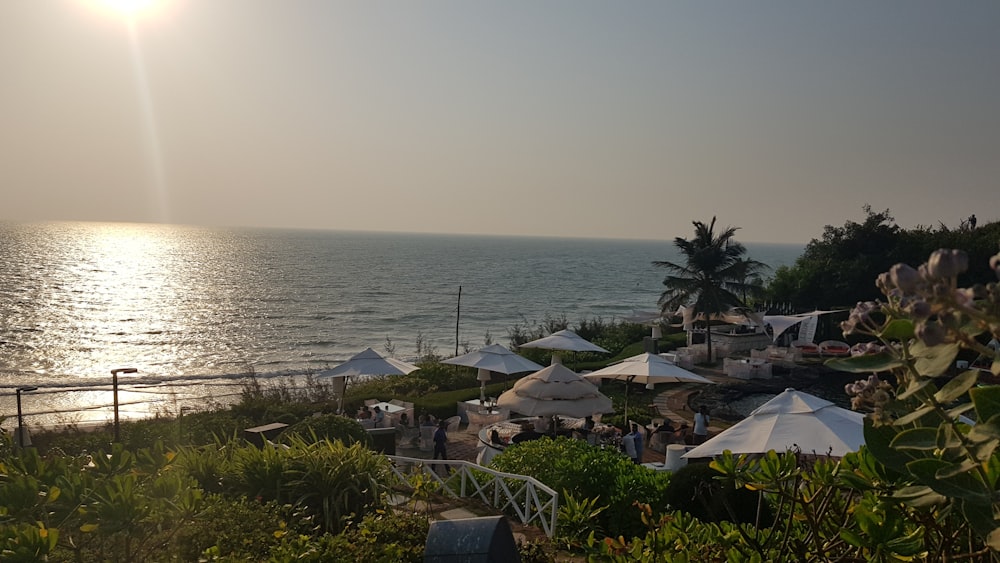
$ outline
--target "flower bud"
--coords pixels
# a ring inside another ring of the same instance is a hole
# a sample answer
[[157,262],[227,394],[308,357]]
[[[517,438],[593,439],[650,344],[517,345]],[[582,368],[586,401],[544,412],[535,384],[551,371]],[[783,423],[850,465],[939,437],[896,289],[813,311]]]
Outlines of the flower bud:
[[910,294],[914,293],[920,280],[917,270],[906,264],[898,263],[890,268],[889,272],[889,276],[892,283],[906,294]]
[[928,262],[927,273],[934,278],[953,278],[966,271],[968,267],[968,256],[963,250],[949,249],[940,249],[933,252]]
[[928,346],[935,346],[944,343],[946,338],[946,332],[944,328],[940,323],[934,322],[926,322],[918,325],[915,330],[915,336]]
[[914,320],[923,320],[929,318],[932,313],[932,307],[926,300],[917,300],[909,304],[907,311]]

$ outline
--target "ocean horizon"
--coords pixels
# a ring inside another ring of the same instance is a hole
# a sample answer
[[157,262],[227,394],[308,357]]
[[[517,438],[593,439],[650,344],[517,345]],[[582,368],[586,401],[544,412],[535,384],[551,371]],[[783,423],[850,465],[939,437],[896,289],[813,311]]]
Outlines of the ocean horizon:
[[[639,310],[655,310],[665,272],[651,264],[655,260],[678,260],[673,241],[331,231],[110,223],[50,222],[42,223],[0,223],[0,311],[0,409],[10,417],[15,387],[39,387],[25,402],[27,414],[36,420],[107,420],[111,369],[134,366],[139,373],[119,380],[125,418],[231,396],[249,370],[264,378],[303,375],[334,366],[367,347],[405,359],[416,357],[418,345],[448,358],[455,353],[457,322],[459,352],[483,346],[487,340],[509,346],[508,329],[523,322],[533,326],[549,318],[565,318],[571,326],[588,319],[620,320]],[[775,268],[793,264],[806,245],[745,243],[749,257]]]

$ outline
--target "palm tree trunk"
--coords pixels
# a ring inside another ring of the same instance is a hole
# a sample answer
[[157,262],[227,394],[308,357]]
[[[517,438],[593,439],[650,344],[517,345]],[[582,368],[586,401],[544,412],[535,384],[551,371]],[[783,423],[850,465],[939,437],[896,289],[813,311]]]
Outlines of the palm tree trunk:
[[707,356],[707,360],[709,364],[713,364],[712,348],[711,333],[711,319],[706,320],[706,340]]

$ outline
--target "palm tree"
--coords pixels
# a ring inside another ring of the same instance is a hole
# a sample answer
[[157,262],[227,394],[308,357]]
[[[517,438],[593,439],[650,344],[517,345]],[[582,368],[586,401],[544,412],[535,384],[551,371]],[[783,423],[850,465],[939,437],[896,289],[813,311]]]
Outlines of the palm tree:
[[733,290],[739,294],[742,301],[746,306],[751,304],[748,298],[755,302],[762,298],[765,293],[764,288],[763,276],[770,270],[770,267],[762,262],[746,257],[740,257],[737,261]]
[[657,301],[663,313],[676,311],[679,306],[692,306],[695,317],[703,314],[706,321],[706,344],[709,362],[712,362],[711,325],[712,316],[726,312],[733,307],[746,307],[735,291],[748,291],[748,265],[753,266],[754,261],[743,259],[747,248],[733,239],[737,227],[728,227],[717,235],[714,231],[716,217],[708,224],[694,220],[695,237],[689,240],[681,237],[675,238],[674,243],[684,258],[683,264],[666,261],[653,261],[654,265],[667,269],[669,273],[662,283],[666,288]]

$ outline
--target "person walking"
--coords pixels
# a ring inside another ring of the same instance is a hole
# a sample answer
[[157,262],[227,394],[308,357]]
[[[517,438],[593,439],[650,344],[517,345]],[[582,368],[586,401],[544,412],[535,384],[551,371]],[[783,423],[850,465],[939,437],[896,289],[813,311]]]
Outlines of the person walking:
[[693,439],[693,444],[698,445],[703,443],[707,440],[708,430],[708,426],[710,422],[710,419],[707,407],[702,405],[694,416]]

